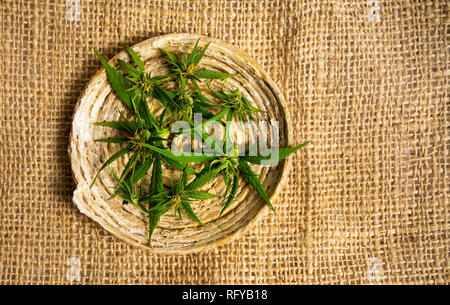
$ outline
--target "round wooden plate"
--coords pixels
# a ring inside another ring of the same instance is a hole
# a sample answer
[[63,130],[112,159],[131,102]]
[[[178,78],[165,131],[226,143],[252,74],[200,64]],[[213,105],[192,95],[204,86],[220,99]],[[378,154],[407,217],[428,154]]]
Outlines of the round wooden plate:
[[[97,222],[108,231],[130,244],[158,253],[185,253],[209,249],[239,235],[264,211],[270,210],[261,199],[242,177],[236,199],[221,218],[219,227],[217,218],[223,205],[222,198],[225,188],[222,177],[217,177],[202,189],[219,195],[217,198],[192,204],[193,210],[206,225],[202,227],[193,222],[185,215],[182,221],[171,211],[162,216],[158,227],[153,234],[151,247],[148,240],[148,222],[146,214],[132,205],[124,205],[120,199],[108,199],[113,192],[114,181],[107,170],[103,171],[93,187],[89,186],[99,168],[118,148],[117,144],[98,143],[93,140],[114,135],[114,131],[92,124],[101,121],[119,120],[118,109],[126,111],[110,87],[104,69],[100,69],[92,78],[81,95],[75,110],[70,138],[69,151],[74,178],[77,184],[73,199],[79,210]],[[160,47],[181,54],[186,48],[190,51],[198,38],[202,38],[198,46],[203,47],[207,42],[211,43],[204,57],[200,63],[200,67],[218,70],[229,73],[239,73],[236,77],[226,81],[227,86],[240,89],[243,95],[249,98],[256,107],[267,110],[267,112],[259,115],[258,120],[277,120],[279,124],[280,147],[286,147],[288,143],[288,115],[284,108],[285,102],[280,90],[271,79],[251,57],[229,44],[212,38],[189,34],[170,34],[152,38],[139,43],[132,47],[140,56],[145,64],[145,69],[155,75],[168,71],[169,68]],[[270,198],[274,197],[287,171],[286,160],[272,167],[252,166],[253,170],[257,173]],[[123,51],[115,56],[109,63],[116,65],[118,59],[129,61],[128,55]],[[112,169],[119,173],[128,159],[124,158],[113,164]],[[173,178],[177,173],[169,169],[164,169],[165,179]],[[156,114],[162,109],[154,102],[149,104],[151,111]],[[221,85],[220,81],[215,81],[217,86]],[[200,88],[205,89],[204,82]]]

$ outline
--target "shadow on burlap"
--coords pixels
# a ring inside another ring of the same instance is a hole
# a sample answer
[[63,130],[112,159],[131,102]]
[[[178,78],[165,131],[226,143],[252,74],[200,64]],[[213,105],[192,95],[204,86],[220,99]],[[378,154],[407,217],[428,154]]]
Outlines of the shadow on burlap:
[[[5,284],[52,283],[94,283],[213,284],[300,283],[308,284],[433,283],[448,284],[448,147],[448,7],[445,2],[425,3],[380,1],[380,7],[362,2],[325,1],[313,4],[306,1],[149,1],[128,1],[117,4],[83,0],[53,3],[48,1],[2,1],[0,22],[2,43],[0,126],[0,282]],[[92,50],[94,46],[108,57],[118,53],[121,44],[131,45],[149,37],[172,32],[191,32],[218,38],[236,45],[258,60],[286,95],[295,145],[310,139],[313,143],[292,157],[293,167],[280,195],[274,201],[278,214],[268,213],[242,236],[211,251],[181,256],[153,255],[128,245],[112,236],[79,212],[71,201],[74,188],[67,151],[73,109],[84,86],[100,66]]]

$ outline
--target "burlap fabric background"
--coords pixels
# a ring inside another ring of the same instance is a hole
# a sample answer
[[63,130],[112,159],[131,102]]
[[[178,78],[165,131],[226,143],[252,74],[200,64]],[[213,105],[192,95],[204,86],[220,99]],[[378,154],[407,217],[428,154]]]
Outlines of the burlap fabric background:
[[[341,284],[378,283],[448,283],[448,151],[449,143],[448,56],[448,7],[445,2],[380,1],[380,10],[376,9],[378,1],[347,2],[271,1],[96,1],[1,1],[0,201],[0,283],[68,283],[74,267],[80,262],[80,281],[72,277],[73,283],[237,284],[276,283]],[[227,41],[241,48],[257,59],[286,95],[296,144],[310,139],[314,142],[291,159],[293,167],[279,197],[274,201],[278,215],[268,213],[242,236],[211,251],[181,256],[152,255],[118,240],[78,211],[71,201],[74,188],[67,151],[69,133],[74,106],[84,86],[100,66],[92,50],[94,46],[109,57],[118,52],[121,44],[132,44],[153,36],[173,32],[199,33]]]

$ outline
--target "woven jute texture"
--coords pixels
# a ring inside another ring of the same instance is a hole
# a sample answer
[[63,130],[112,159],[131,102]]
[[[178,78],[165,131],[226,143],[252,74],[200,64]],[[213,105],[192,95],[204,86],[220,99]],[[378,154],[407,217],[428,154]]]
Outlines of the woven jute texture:
[[[4,284],[59,283],[240,284],[272,283],[317,284],[375,284],[379,283],[448,284],[449,137],[448,60],[448,7],[445,1],[344,1],[119,1],[3,1],[1,5],[0,125],[0,282]],[[234,240],[209,251],[185,255],[158,255],[133,247],[111,235],[79,211],[71,201],[74,188],[67,149],[72,116],[76,102],[86,84],[101,66],[91,48],[96,47],[109,58],[121,49],[120,44],[131,45],[150,37],[173,32],[197,33],[227,41],[247,52],[268,72],[286,96],[286,108],[290,113],[294,145],[310,139],[313,143],[290,158],[292,165],[279,196],[273,200],[277,214],[266,213],[244,234]]]

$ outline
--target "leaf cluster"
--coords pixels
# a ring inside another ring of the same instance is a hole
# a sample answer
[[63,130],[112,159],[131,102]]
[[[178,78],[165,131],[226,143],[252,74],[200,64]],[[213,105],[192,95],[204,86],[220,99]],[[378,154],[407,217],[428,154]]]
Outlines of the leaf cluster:
[[[118,60],[116,68],[103,58],[98,51],[94,50],[105,69],[110,85],[119,99],[130,112],[132,117],[127,117],[119,110],[119,121],[98,122],[94,125],[115,129],[120,136],[95,140],[99,142],[117,144],[119,148],[100,168],[92,182],[92,187],[101,171],[108,167],[115,182],[113,198],[119,196],[124,204],[131,204],[139,208],[149,216],[149,241],[162,215],[172,209],[182,220],[182,212],[200,225],[204,225],[195,213],[191,205],[198,201],[212,199],[217,195],[198,190],[217,176],[221,176],[226,186],[222,209],[219,215],[219,219],[237,196],[241,178],[245,179],[269,206],[274,209],[264,188],[250,164],[261,165],[268,161],[278,162],[307,143],[292,147],[278,149],[252,155],[239,155],[236,147],[226,147],[227,139],[230,135],[227,127],[223,139],[217,139],[217,154],[196,154],[192,152],[176,154],[169,149],[169,145],[176,134],[170,131],[173,123],[182,119],[191,125],[191,137],[203,140],[209,135],[203,129],[208,124],[215,121],[226,127],[222,119],[230,122],[235,116],[240,120],[255,120],[255,113],[264,112],[252,106],[249,100],[237,90],[227,91],[222,87],[221,91],[214,91],[207,82],[209,92],[220,101],[214,102],[203,95],[198,82],[217,79],[222,80],[237,75],[213,70],[203,69],[199,65],[210,43],[200,49],[198,39],[191,52],[185,50],[182,55],[161,49],[172,71],[164,75],[153,76],[151,72],[146,71],[144,63],[138,54],[130,47],[124,47],[130,58],[130,62]],[[181,172],[179,180],[163,184],[163,164]],[[120,174],[115,173],[110,167],[113,162],[128,155],[128,161]],[[158,118],[150,111],[149,103],[159,103],[165,108]],[[193,113],[201,113],[204,121],[196,125],[192,121]],[[200,161],[204,166],[198,173],[187,164]],[[170,80],[175,80],[178,86],[176,90],[167,90],[165,84]],[[143,182],[146,175],[150,175],[150,183]]]

